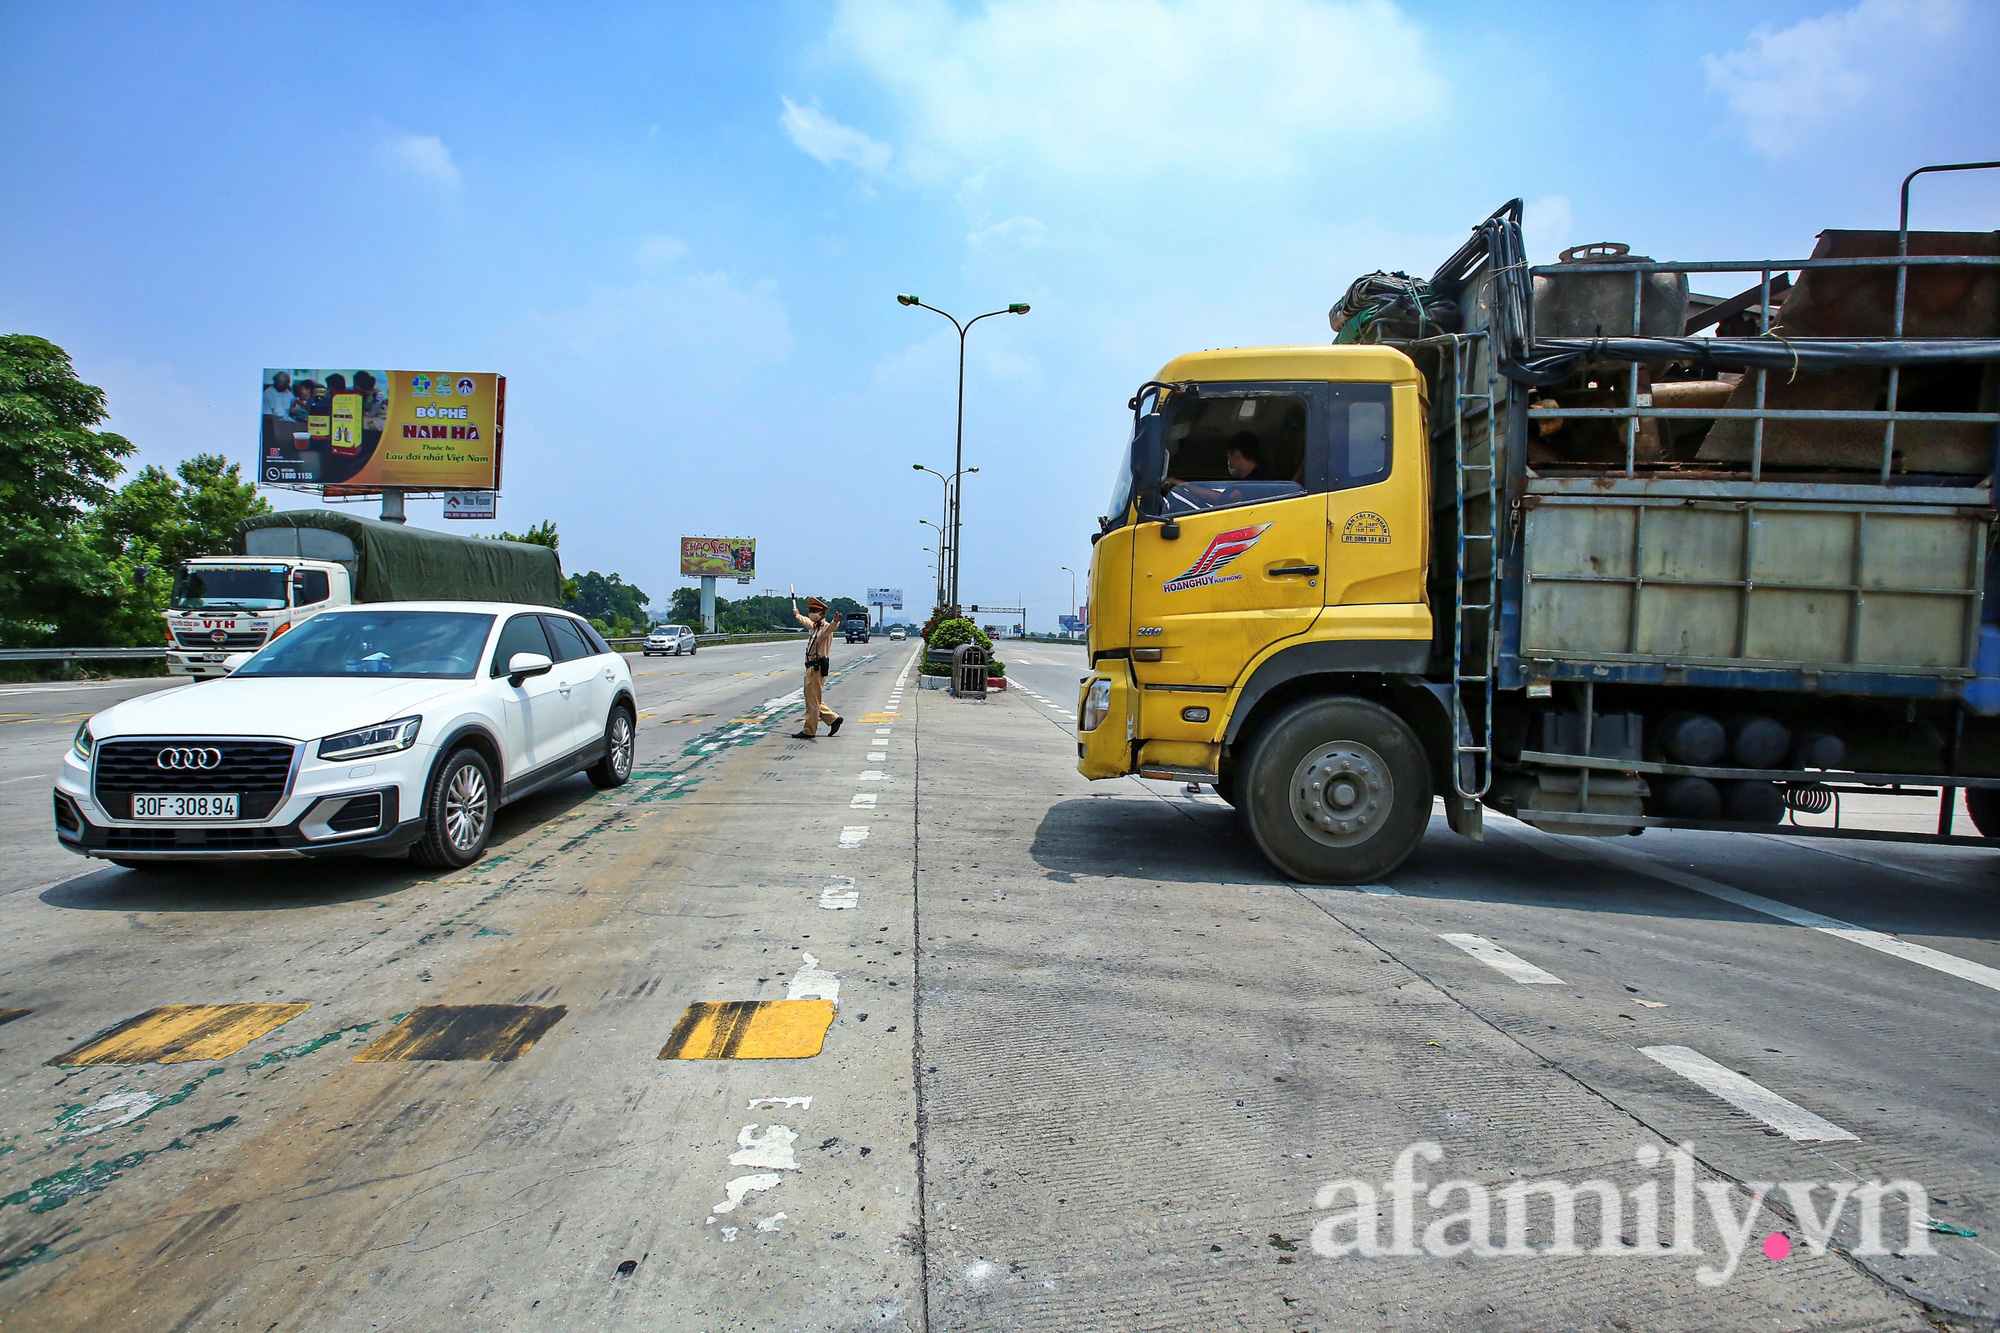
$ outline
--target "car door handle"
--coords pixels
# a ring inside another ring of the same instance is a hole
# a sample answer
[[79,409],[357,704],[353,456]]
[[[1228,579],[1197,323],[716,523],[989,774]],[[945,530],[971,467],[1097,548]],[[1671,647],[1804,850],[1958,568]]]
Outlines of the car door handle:
[[1267,572],[1272,576],[1316,576],[1320,571],[1319,566],[1310,564],[1295,565],[1274,567]]
[[571,693],[573,686],[566,682],[559,682],[558,687],[559,693],[566,697]]

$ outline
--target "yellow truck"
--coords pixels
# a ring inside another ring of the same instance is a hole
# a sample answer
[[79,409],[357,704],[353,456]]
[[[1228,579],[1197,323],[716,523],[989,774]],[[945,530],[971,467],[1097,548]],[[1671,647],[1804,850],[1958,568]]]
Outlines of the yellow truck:
[[[1900,232],[1826,232],[1809,259],[1663,263],[1597,245],[1532,270],[1522,254],[1519,201],[1496,212],[1430,280],[1370,274],[1334,312],[1334,344],[1207,351],[1173,359],[1130,400],[1134,428],[1093,546],[1087,675],[1079,688],[1078,767],[1087,778],[1142,776],[1212,786],[1276,867],[1305,882],[1368,883],[1401,864],[1429,826],[1439,796],[1450,828],[1476,838],[1489,807],[1560,833],[1610,835],[1660,826],[1755,830],[1810,814],[1811,834],[1990,843],[2000,827],[2000,637],[1985,595],[1992,538],[2000,279],[1993,233],[1910,233],[1906,211]],[[1840,794],[1860,790],[1937,798],[1937,834],[1837,828]],[[1753,285],[1726,299],[1690,292],[1691,281]],[[1958,790],[1965,789],[1977,836],[1952,829]]]

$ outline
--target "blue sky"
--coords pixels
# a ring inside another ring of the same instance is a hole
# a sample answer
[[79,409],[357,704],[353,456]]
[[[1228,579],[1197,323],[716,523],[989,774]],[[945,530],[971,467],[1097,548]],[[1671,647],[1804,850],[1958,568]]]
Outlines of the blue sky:
[[[973,332],[967,391],[966,601],[1025,604],[1041,628],[1066,606],[1126,430],[1129,392],[1174,354],[1203,347],[1327,341],[1326,310],[1356,274],[1380,267],[1427,274],[1490,209],[1517,194],[1529,201],[1533,258],[1577,242],[1615,238],[1662,259],[1803,256],[1822,227],[1893,226],[1899,178],[1920,163],[2000,157],[2000,6],[1980,0],[1706,4],[1392,3],[1388,0],[841,0],[764,5],[149,5],[0,1],[0,331],[38,333],[67,347],[149,463],[205,450],[252,462],[261,366],[346,364],[496,370],[510,377],[503,527],[557,520],[567,569],[617,570],[666,604],[681,533],[757,536],[761,586],[846,592],[897,584],[923,607],[940,485],[909,468],[950,459],[956,340],[942,319],[895,305],[899,290],[966,314],[1027,300],[1033,314],[985,321]],[[2000,181],[1961,176],[1918,184],[1921,225],[1988,229],[2000,218]],[[413,522],[442,527],[434,501],[411,503]]]

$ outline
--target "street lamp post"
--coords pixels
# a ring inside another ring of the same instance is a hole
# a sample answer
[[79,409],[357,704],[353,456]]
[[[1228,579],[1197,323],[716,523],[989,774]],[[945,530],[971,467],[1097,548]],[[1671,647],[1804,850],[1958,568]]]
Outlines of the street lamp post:
[[[943,555],[955,549],[952,537],[956,535],[953,526],[953,515],[956,511],[959,478],[963,474],[977,473],[980,469],[976,467],[962,469],[949,476],[920,464],[912,464],[913,470],[928,473],[943,482],[943,508],[941,514],[944,526],[930,525],[940,530],[940,575],[948,568]],[[956,606],[956,596],[948,594],[948,590],[941,578],[938,589],[938,606]],[[956,562],[952,561],[948,567],[955,571]]]
[[[955,316],[925,303],[912,293],[897,295],[897,302],[907,307],[920,307],[941,315],[953,324],[960,341],[958,373],[957,420],[954,467],[954,478],[966,471],[963,465],[963,410],[966,336],[971,326],[983,319],[1003,314],[1027,314],[1031,308],[1027,303],[1015,302],[1000,310],[988,312],[961,323]],[[962,501],[953,495],[948,521],[951,531],[948,545],[950,570],[948,594],[951,606],[959,605],[959,574],[962,527]]]
[[1072,609],[1072,617],[1076,614],[1078,609],[1076,595],[1076,572],[1069,567],[1059,567],[1062,571],[1070,574],[1072,589],[1071,605]]
[[[922,519],[917,519],[919,523],[931,527],[939,533],[940,546],[943,546],[944,529],[937,523]],[[936,589],[936,598],[935,605],[943,606],[943,588],[940,576]]]

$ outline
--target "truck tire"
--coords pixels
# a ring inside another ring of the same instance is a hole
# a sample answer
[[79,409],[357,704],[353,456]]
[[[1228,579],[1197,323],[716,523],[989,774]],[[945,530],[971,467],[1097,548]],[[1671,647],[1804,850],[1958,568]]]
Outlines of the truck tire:
[[1264,855],[1287,876],[1308,883],[1353,884],[1377,881],[1404,861],[1424,835],[1432,808],[1430,772],[1421,743],[1409,726],[1388,709],[1359,698],[1333,696],[1305,700],[1290,706],[1262,727],[1250,753],[1236,775],[1235,793],[1242,822]]
[[624,785],[629,779],[632,771],[635,740],[635,721],[631,710],[621,703],[613,707],[607,721],[605,734],[606,752],[600,761],[586,770],[586,776],[598,789],[610,789]]
[[1967,788],[1965,792],[1966,803],[1971,820],[1981,836],[1992,838],[2000,837],[2000,789],[1980,788]]
[[476,749],[462,748],[451,752],[433,775],[425,805],[426,813],[423,834],[410,850],[410,858],[421,866],[449,869],[461,868],[480,858],[490,837],[498,797],[490,764]]

